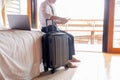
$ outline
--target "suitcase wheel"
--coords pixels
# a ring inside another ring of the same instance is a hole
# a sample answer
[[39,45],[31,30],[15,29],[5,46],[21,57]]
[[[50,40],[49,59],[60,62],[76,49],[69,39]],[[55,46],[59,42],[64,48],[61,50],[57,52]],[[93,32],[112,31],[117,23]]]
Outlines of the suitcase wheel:
[[56,69],[54,68],[52,68],[51,71],[51,73],[55,73]]
[[48,71],[48,67],[44,66],[44,71],[47,72]]
[[67,63],[64,67],[66,68],[64,69],[68,69],[69,67],[69,65]]

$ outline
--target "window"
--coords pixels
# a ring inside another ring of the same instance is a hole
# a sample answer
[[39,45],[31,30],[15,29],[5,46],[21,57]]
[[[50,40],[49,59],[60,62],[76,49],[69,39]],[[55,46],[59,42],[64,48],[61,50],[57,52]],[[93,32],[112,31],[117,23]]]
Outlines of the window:
[[77,18],[78,19],[103,19],[104,4],[104,0],[57,0],[55,4],[56,8],[57,15],[65,17],[67,17],[75,19]]
[[[1,18],[0,21],[2,24],[2,20],[4,20],[5,24],[4,22],[5,26],[7,26],[8,27],[7,14],[27,14],[27,0],[24,0],[24,3],[23,0],[3,0],[5,5],[4,9],[5,8],[3,15],[4,13],[4,17],[3,18],[5,19],[3,19],[0,17]],[[3,3],[0,3],[1,6]],[[5,3],[5,1],[6,1],[6,2]],[[1,15],[1,14],[0,13],[0,15]]]

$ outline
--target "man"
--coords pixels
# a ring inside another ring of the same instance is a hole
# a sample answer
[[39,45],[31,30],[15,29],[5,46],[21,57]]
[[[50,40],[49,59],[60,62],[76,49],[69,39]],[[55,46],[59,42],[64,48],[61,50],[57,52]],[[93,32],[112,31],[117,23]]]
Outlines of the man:
[[[46,19],[52,19],[54,23],[55,22],[57,24],[64,24],[68,22],[68,19],[56,16],[54,5],[53,4],[57,1],[55,0],[46,0],[42,2],[39,10],[39,15],[40,19],[39,17],[40,23],[42,27],[41,31],[46,32]],[[71,62],[79,62],[81,61],[72,56],[75,54],[74,45],[74,37],[70,34],[63,31],[60,31],[66,33],[69,37],[68,41],[69,39],[69,53],[70,51],[69,56],[69,66],[70,68],[74,68],[78,66],[72,64]],[[48,21],[48,25],[51,25],[50,21],[49,23]]]

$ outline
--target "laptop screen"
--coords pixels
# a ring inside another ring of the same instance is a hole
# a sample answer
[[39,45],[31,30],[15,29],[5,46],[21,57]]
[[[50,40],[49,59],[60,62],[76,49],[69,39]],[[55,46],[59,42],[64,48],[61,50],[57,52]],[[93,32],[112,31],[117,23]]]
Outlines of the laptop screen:
[[11,14],[7,15],[8,19],[9,27],[12,29],[25,30],[31,30],[29,19],[27,15],[18,15]]

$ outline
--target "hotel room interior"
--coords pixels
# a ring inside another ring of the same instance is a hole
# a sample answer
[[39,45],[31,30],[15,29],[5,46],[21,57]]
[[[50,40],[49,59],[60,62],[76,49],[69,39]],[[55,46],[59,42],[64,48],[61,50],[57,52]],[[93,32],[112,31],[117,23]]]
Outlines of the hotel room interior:
[[[81,61],[79,62],[74,62],[72,63],[77,65],[77,68],[70,68],[66,70],[62,67],[58,68],[55,73],[51,74],[48,70],[48,72],[44,72],[42,58],[42,42],[41,40],[44,33],[40,31],[41,27],[39,21],[39,11],[40,3],[44,0],[0,0],[0,55],[0,80],[120,80],[120,75],[119,77],[120,71],[120,35],[120,22],[120,0],[76,0],[78,1],[72,0],[59,0],[55,3],[57,15],[70,18],[69,22],[65,24],[61,24],[57,25],[59,28],[67,32],[72,34],[74,36],[75,48],[75,57],[79,59]],[[30,31],[22,30],[14,30],[10,29],[7,16],[8,14],[25,15],[27,15],[29,18],[31,29]]]

